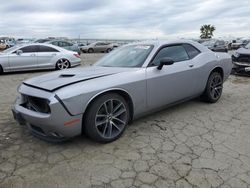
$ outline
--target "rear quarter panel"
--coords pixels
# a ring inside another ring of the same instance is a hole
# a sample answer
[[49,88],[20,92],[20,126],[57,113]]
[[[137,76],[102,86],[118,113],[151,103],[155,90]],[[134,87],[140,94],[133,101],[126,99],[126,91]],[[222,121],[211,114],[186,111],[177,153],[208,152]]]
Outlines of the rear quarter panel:
[[193,60],[195,72],[194,78],[193,78],[196,82],[195,93],[200,94],[204,91],[210,74],[215,68],[219,67],[223,69],[224,77],[224,81],[227,79],[230,74],[232,66],[231,57],[226,53],[215,53],[211,51],[205,51],[195,58]]

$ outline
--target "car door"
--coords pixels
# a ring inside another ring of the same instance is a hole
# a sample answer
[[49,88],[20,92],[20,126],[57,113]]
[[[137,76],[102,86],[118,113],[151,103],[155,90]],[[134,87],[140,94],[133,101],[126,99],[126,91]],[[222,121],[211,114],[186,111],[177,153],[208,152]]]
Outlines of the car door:
[[13,52],[9,55],[9,62],[11,69],[11,70],[15,71],[16,70],[29,70],[36,69],[38,68],[37,63],[37,57],[38,45],[31,45],[23,47],[17,49],[21,51],[18,55],[17,50]]
[[97,52],[101,52],[102,50],[102,44],[103,43],[99,42],[95,44],[94,51]]
[[59,51],[56,49],[52,47],[43,45],[39,45],[37,55],[37,63],[39,68],[45,68],[54,67],[56,62],[53,62],[53,58],[58,55]]
[[[146,70],[147,84],[147,104],[150,109],[158,108],[158,107],[174,103],[178,101],[183,100],[192,96],[195,94],[194,89],[197,81],[195,78],[193,69],[195,65],[192,59],[187,52],[183,44],[174,45],[168,46],[161,48],[149,65]],[[170,65],[163,66],[161,70],[158,70],[157,68],[162,58],[170,58],[174,60],[174,64]]]

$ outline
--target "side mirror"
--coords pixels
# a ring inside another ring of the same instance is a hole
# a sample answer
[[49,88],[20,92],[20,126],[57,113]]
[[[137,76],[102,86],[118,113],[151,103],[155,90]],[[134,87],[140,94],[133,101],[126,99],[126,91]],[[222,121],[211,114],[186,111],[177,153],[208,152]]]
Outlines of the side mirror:
[[16,53],[18,55],[20,55],[24,52],[21,50],[17,50]]
[[174,64],[174,60],[171,58],[164,58],[160,60],[160,65],[156,68],[159,70],[161,70],[164,65],[170,65]]

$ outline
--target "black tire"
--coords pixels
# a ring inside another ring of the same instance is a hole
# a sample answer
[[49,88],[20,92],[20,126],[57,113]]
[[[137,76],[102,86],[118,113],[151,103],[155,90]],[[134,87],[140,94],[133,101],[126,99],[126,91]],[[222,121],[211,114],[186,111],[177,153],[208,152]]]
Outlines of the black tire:
[[207,83],[206,88],[202,96],[202,97],[206,102],[213,103],[217,102],[220,98],[222,93],[223,87],[223,80],[222,75],[218,72],[212,72],[209,77]]
[[106,53],[112,52],[111,51],[111,49],[109,47],[106,51]]
[[83,133],[91,139],[95,141],[106,143],[111,142],[119,138],[123,133],[129,121],[130,116],[129,113],[129,108],[127,103],[122,96],[115,93],[108,93],[95,99],[88,109],[84,116],[83,123]]
[[0,75],[4,73],[2,66],[0,64]]
[[56,70],[62,70],[67,69],[71,67],[70,61],[66,59],[62,58],[63,59],[59,59],[56,64]]
[[94,53],[94,49],[90,48],[89,50],[88,48],[88,53]]

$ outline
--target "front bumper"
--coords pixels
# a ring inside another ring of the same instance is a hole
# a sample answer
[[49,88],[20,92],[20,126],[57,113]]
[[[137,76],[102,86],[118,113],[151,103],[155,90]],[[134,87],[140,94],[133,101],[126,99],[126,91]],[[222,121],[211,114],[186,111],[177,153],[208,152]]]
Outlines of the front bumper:
[[237,57],[236,57],[233,55],[232,55],[233,69],[234,72],[239,73],[250,73],[250,62],[240,62]]
[[237,62],[233,62],[233,70],[237,73],[243,72],[244,73],[250,73],[250,63]]
[[[82,130],[82,114],[73,116],[69,114],[59,101],[50,93],[40,90],[40,93],[44,96],[46,92],[50,101],[49,105],[50,109],[50,113],[43,113],[31,110],[24,107],[23,104],[24,102],[22,97],[18,97],[15,103],[12,108],[13,117],[18,123],[22,125],[26,125],[33,135],[47,141],[55,142],[60,141],[66,140],[73,137],[81,134]],[[24,94],[28,95],[27,92],[28,88],[31,91],[30,94],[35,94],[34,90],[38,90],[38,89],[27,87],[29,86],[22,85],[20,89]],[[37,96],[31,95],[35,97],[41,97]]]

